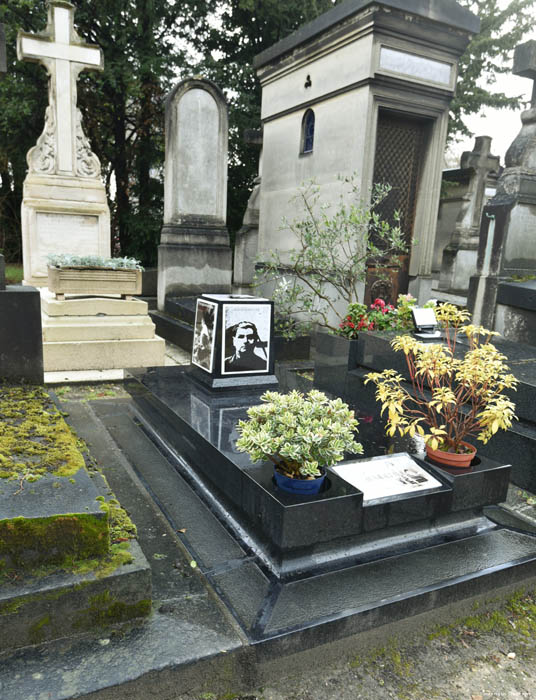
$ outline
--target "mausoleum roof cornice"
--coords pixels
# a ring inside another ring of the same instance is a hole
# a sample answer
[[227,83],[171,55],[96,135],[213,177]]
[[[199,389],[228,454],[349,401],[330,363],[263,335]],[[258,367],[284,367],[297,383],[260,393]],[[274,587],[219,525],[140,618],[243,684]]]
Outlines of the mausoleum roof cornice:
[[367,8],[380,7],[401,11],[426,19],[432,22],[445,25],[457,31],[472,34],[478,33],[480,26],[480,21],[478,17],[468,10],[459,5],[455,0],[347,0],[303,26],[293,33],[257,55],[254,59],[254,67],[258,69],[271,63],[294,51],[299,47],[313,40],[339,23],[343,23]]

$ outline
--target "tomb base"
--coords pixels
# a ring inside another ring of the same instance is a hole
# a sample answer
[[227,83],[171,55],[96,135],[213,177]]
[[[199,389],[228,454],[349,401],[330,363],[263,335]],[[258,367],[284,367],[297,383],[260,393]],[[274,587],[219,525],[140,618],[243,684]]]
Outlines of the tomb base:
[[46,288],[48,282],[47,255],[61,251],[77,255],[97,255],[105,257],[110,256],[110,217],[104,185],[98,180],[92,178],[64,177],[53,175],[37,175],[32,173],[25,177],[21,215],[24,273],[25,284]]
[[161,243],[158,248],[158,307],[160,311],[164,310],[166,297],[170,296],[179,297],[194,296],[210,293],[230,293],[232,278],[232,251],[228,245],[218,245],[202,243],[201,245],[166,243]]
[[[366,493],[330,470],[327,489],[314,497],[297,497],[276,490],[269,464],[254,464],[235,448],[237,420],[244,418],[248,406],[259,402],[259,393],[229,392],[214,397],[197,389],[185,367],[136,371],[127,385],[139,412],[129,425],[125,420],[117,431],[115,415],[109,425],[114,438],[173,527],[181,528],[188,512],[188,526],[183,535],[186,545],[209,583],[232,612],[252,642],[270,642],[258,648],[268,654],[310,647],[484,595],[507,585],[533,581],[536,574],[536,538],[534,529],[520,519],[508,520],[497,505],[505,499],[510,466],[483,459],[464,474],[449,473],[417,457],[411,459],[437,482],[404,494],[389,493],[385,497],[363,498]],[[198,508],[199,498],[206,504],[206,512],[193,511],[189,500]],[[209,534],[207,529],[213,521],[215,531]],[[370,456],[372,449],[367,443],[365,453]],[[379,470],[383,457],[377,457]]]
[[59,302],[48,289],[42,289],[43,362],[45,372],[93,370],[120,370],[133,367],[159,366],[164,364],[165,350],[165,341],[155,335],[155,327],[147,314],[147,303],[136,299],[124,300],[117,297],[81,297],[69,295]]

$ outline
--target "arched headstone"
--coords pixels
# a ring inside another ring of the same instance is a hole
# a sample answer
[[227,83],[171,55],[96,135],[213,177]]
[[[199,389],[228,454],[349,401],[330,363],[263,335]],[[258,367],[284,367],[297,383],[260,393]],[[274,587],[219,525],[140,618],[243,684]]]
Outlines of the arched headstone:
[[158,307],[163,310],[166,296],[186,296],[209,292],[229,292],[231,282],[231,252],[226,224],[228,127],[227,105],[224,95],[213,82],[202,79],[189,79],[179,83],[166,99],[166,145],[164,222],[159,249],[158,276]]

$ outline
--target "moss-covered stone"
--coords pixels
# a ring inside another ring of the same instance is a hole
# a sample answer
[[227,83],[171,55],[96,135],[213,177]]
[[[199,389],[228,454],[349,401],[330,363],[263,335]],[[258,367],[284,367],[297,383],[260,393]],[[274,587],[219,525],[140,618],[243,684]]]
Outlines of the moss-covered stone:
[[68,426],[46,391],[42,387],[15,386],[0,384],[0,478],[20,480],[21,484],[38,480],[48,472],[60,477],[70,477],[84,466],[84,458],[81,452],[82,444]]
[[125,622],[134,619],[147,616],[151,610],[151,599],[143,599],[132,604],[129,604],[116,599],[109,591],[105,591],[90,598],[90,604],[87,609],[80,611],[78,618],[73,626],[76,629],[90,629],[96,627],[107,627],[112,624]]
[[104,557],[108,554],[110,545],[108,519],[96,517],[90,514],[76,513],[37,518],[25,518],[21,517],[0,520],[0,557],[13,566],[22,568],[46,563],[59,565],[73,559],[83,560]]

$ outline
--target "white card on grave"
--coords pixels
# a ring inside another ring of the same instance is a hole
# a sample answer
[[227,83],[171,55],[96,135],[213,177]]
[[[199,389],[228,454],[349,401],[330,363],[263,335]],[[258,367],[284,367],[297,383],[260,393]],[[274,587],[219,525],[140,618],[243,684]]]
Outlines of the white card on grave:
[[398,453],[396,454],[377,457],[367,460],[358,460],[347,462],[332,468],[339,476],[362,491],[364,495],[363,502],[399,495],[441,487],[442,483],[425,470],[406,453]]

